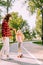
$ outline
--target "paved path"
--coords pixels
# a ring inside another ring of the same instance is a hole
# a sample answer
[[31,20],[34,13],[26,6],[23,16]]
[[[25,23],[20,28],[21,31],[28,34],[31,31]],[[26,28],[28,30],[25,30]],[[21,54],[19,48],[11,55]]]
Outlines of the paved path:
[[43,46],[35,44],[34,44],[31,42],[27,42],[27,45],[25,41],[24,47],[32,54],[39,60],[43,62]]
[[[8,64],[13,65],[43,65],[43,46],[37,45],[38,44],[34,44],[31,42],[24,42],[23,45],[22,49],[23,51],[23,58],[17,58],[17,50],[18,48],[17,43],[12,44],[11,46],[10,44],[10,59],[8,60],[1,60],[0,65],[3,65],[4,62],[4,65],[10,65]],[[3,62],[2,63],[2,61],[3,61]]]
[[19,65],[19,64],[6,61],[0,60],[0,65]]

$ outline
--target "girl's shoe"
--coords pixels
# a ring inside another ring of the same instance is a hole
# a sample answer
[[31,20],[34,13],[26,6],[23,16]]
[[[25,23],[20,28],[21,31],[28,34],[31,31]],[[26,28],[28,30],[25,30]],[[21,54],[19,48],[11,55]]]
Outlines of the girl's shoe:
[[21,54],[20,57],[21,59],[23,56],[23,54]]
[[17,56],[18,58],[22,58],[23,56],[23,54]]

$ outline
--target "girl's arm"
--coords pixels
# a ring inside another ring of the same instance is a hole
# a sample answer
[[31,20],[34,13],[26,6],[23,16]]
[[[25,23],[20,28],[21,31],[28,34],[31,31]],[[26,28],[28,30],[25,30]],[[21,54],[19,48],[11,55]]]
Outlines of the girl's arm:
[[16,29],[13,29],[15,33],[16,35]]

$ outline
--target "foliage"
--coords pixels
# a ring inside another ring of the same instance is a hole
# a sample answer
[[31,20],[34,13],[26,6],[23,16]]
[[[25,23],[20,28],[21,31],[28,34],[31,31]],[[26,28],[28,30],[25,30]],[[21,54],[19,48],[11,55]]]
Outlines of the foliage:
[[17,12],[12,12],[12,20],[10,22],[10,27],[11,25],[14,29],[15,27],[17,31],[19,26],[20,30],[23,26],[21,26],[22,22],[24,22],[21,16],[20,15],[19,17]]
[[32,36],[31,34],[32,38],[36,38],[36,31],[34,29],[32,32]]
[[28,4],[31,12],[33,13],[34,12],[38,9],[37,8],[41,10],[42,10],[43,2],[43,0],[29,0]]
[[[28,38],[29,40],[30,34],[29,28],[27,22],[24,20],[23,20],[21,16],[19,16],[17,12],[12,12],[12,19],[11,19],[9,24],[11,28],[15,28],[17,31],[19,26],[20,30],[21,29],[25,36],[25,38]],[[15,34],[13,30],[13,35],[14,39],[13,37],[14,41],[15,41]],[[23,26],[25,29],[25,31],[24,33]],[[26,26],[28,29],[25,28]]]
[[0,6],[6,6],[7,2],[3,0],[0,0]]
[[12,2],[16,1],[14,0],[0,0],[0,6],[4,7],[5,9],[6,7],[7,14],[9,12],[9,8],[12,6]]
[[37,11],[36,22],[36,31],[39,36],[42,37],[42,18],[41,20],[42,16],[39,14],[41,13],[39,9]]
[[39,36],[43,38],[43,34],[42,36],[43,30],[42,31],[43,25],[43,23],[42,25],[43,21],[43,0],[29,0],[28,3],[29,9],[32,14],[35,12],[37,13],[37,15],[36,19],[37,17],[36,22],[36,31],[39,35]]

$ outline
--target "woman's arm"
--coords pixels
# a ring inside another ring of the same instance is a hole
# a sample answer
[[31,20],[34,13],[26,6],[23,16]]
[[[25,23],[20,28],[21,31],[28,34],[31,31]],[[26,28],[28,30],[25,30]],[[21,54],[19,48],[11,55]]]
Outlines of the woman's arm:
[[15,32],[16,35],[16,29],[14,28],[15,29],[11,28],[9,29],[12,30]]

